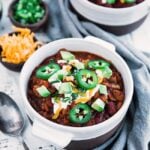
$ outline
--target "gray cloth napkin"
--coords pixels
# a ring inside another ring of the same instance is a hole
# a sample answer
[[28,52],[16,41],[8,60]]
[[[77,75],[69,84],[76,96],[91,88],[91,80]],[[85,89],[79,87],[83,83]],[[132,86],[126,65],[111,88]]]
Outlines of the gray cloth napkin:
[[51,18],[46,33],[48,33],[49,37],[53,40],[59,39],[67,37],[76,37],[81,38],[90,35],[95,36],[102,39],[107,41],[115,45],[117,51],[125,60],[129,66],[131,70],[134,80],[134,90],[135,88],[133,100],[128,112],[125,123],[119,135],[116,135],[104,144],[99,146],[97,150],[105,149],[114,150],[121,150],[125,149],[132,150],[146,150],[150,149],[148,145],[150,141],[150,71],[150,61],[147,54],[146,55],[132,47],[130,43],[126,42],[120,41],[119,37],[104,31],[97,25],[85,19],[81,20],[77,13],[72,10],[70,5],[69,0],[52,0],[49,4],[51,14],[50,17]]

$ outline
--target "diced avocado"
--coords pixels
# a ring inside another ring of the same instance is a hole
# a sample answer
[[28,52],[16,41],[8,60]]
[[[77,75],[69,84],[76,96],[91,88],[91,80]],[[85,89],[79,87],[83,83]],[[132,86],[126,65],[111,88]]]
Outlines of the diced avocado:
[[95,100],[95,101],[91,106],[93,109],[99,112],[102,112],[104,109],[105,108],[105,104],[102,100],[98,98],[98,99]]
[[107,87],[105,85],[99,84],[99,90],[100,94],[108,95],[106,94],[108,94],[107,89]]
[[76,59],[72,60],[70,60],[69,63],[70,64],[75,67],[79,70],[80,69],[84,69],[85,68],[84,63],[83,63]]
[[58,91],[59,89],[59,88],[62,83],[61,81],[57,82],[54,83],[54,82],[51,83],[53,87],[55,87]]
[[101,70],[104,78],[105,78],[109,79],[112,75],[112,71],[108,66],[106,67],[102,69]]
[[67,60],[67,61],[75,59],[75,57],[72,53],[65,51],[60,51],[61,55],[63,59],[63,60]]
[[103,73],[101,69],[98,69],[95,71],[98,77],[103,77]]
[[84,69],[85,68],[83,63],[80,62],[78,63],[74,66],[78,69]]
[[43,85],[41,86],[36,89],[40,96],[44,97],[48,97],[50,95],[50,91]]
[[68,75],[68,72],[63,70],[59,70],[51,76],[48,80],[48,82],[53,83],[51,82],[57,81],[61,81],[62,80],[64,76]]
[[72,87],[70,83],[69,82],[65,82],[61,84],[59,88],[59,94],[63,94],[72,93]]

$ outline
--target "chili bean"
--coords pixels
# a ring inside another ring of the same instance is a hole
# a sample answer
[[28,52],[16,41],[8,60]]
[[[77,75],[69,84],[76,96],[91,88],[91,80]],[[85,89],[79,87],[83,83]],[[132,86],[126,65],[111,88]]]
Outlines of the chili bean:
[[117,110],[116,111],[116,106],[114,102],[108,102],[107,106],[107,110],[110,115],[111,115],[115,114]]
[[124,93],[122,91],[118,90],[112,90],[113,94],[113,96],[114,96],[116,100],[121,101],[125,100],[124,99]]

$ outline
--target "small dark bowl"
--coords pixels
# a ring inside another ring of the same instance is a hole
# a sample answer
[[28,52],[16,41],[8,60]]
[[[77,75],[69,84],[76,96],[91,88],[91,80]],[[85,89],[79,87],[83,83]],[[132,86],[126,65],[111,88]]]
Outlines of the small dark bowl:
[[32,30],[32,31],[36,31],[37,30],[44,25],[45,25],[48,19],[49,12],[48,7],[46,3],[42,1],[41,4],[45,10],[45,14],[43,18],[38,22],[33,24],[28,24],[24,25],[14,19],[13,14],[14,6],[18,1],[19,0],[16,0],[12,1],[12,2],[9,7],[8,12],[8,16],[13,24],[16,26],[24,28],[28,28]]
[[[2,61],[1,52],[2,52],[2,48],[0,45],[0,61],[4,66],[10,70],[18,72],[20,72],[25,62],[24,62],[17,64],[6,62]],[[17,34],[16,35],[20,32],[13,32],[8,34],[10,35],[8,36],[12,36],[13,34]],[[37,37],[34,37],[34,41],[39,41],[35,38]],[[40,45],[39,44],[37,48],[40,46],[42,45]]]

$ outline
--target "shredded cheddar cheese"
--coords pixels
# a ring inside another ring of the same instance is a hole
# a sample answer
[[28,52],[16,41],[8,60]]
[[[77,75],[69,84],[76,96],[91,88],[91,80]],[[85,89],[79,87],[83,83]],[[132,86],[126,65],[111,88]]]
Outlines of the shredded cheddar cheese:
[[104,78],[102,77],[98,77],[98,83],[102,83],[102,82]]
[[91,100],[91,99],[95,94],[98,90],[99,89],[99,85],[93,89],[89,90],[86,91],[86,95],[84,97],[80,97],[75,100],[76,105],[78,103],[86,103]]
[[34,40],[34,33],[30,31],[30,29],[25,28],[21,28],[13,27],[14,31],[18,33],[11,36],[7,34],[4,35],[0,37],[0,45],[2,49],[1,55],[3,63],[4,62],[5,62],[17,64],[21,63],[26,61],[29,57],[38,47],[41,43]]
[[59,115],[62,108],[62,105],[60,100],[58,104],[59,105],[58,108],[54,114],[52,118],[53,119],[57,119]]
[[91,99],[88,97],[81,97],[75,100],[76,105],[78,103],[86,103]]
[[119,0],[122,2],[120,3],[125,3],[125,0]]

